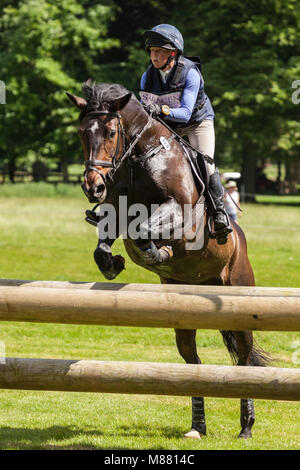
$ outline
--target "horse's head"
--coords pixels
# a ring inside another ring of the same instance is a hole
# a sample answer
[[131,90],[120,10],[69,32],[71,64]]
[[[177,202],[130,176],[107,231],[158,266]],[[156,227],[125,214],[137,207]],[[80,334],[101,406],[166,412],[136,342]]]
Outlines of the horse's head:
[[107,193],[107,176],[115,166],[124,151],[125,145],[125,137],[122,123],[122,119],[119,112],[126,106],[132,96],[132,92],[120,94],[116,97],[116,90],[112,93],[106,93],[109,86],[103,87],[99,86],[95,87],[86,84],[83,88],[88,99],[86,99],[67,93],[68,97],[75,106],[81,111],[80,116],[80,125],[78,131],[83,147],[86,169],[84,173],[84,178],[83,189],[90,202],[97,202],[101,203],[105,200]]

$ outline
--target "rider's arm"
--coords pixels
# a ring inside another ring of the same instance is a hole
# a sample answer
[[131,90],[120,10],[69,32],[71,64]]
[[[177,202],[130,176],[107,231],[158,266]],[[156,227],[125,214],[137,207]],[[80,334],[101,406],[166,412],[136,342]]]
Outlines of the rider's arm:
[[188,122],[191,116],[197,97],[200,86],[204,85],[203,79],[200,75],[196,70],[192,68],[187,74],[185,86],[182,94],[181,101],[181,106],[178,108],[171,108],[168,116],[168,120],[175,122]]
[[140,89],[143,90],[144,90],[146,79],[146,72],[144,72],[141,78],[140,83]]
[[[202,76],[193,68],[187,74],[185,86],[182,94],[181,101],[181,106],[177,108],[170,108],[170,114],[167,116],[168,120],[175,122],[188,122],[191,116],[197,97],[200,86],[203,87],[204,83]],[[145,86],[146,78],[146,73],[145,71],[141,78],[140,85],[141,90],[143,90]]]

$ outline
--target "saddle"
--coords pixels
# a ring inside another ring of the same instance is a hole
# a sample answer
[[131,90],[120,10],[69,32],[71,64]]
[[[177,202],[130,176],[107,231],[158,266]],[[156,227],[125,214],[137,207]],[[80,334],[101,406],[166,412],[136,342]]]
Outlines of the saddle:
[[[215,162],[211,157],[203,154],[189,144],[186,140],[181,137],[173,130],[169,128],[175,135],[182,146],[187,159],[189,162],[196,187],[200,196],[204,196],[205,208],[207,212],[207,225],[209,237],[213,239],[217,239],[219,244],[223,244],[226,243],[227,237],[227,231],[218,230],[220,231],[213,230],[213,218],[216,208],[214,200],[209,189],[209,180],[210,178],[207,165],[209,163],[211,164]],[[226,212],[227,224],[231,225],[228,216]]]

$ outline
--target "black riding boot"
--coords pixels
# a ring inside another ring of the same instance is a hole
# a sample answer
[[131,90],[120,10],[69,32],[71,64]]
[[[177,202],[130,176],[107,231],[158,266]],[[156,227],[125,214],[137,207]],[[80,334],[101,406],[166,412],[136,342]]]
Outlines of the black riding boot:
[[210,176],[209,183],[209,190],[214,201],[216,208],[213,216],[214,224],[214,229],[213,238],[217,239],[218,244],[225,244],[227,240],[228,233],[233,232],[230,226],[229,219],[224,206],[224,191],[223,186],[221,182],[220,177],[218,170],[216,170],[214,174]]

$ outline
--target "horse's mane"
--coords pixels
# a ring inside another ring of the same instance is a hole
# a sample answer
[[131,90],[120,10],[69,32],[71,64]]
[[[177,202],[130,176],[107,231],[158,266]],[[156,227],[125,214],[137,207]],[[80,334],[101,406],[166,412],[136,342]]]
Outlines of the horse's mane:
[[90,79],[82,84],[82,89],[85,99],[87,100],[88,106],[90,110],[95,109],[104,108],[106,104],[112,101],[129,92],[123,85],[118,84],[106,83],[102,83],[98,84],[94,82]]

